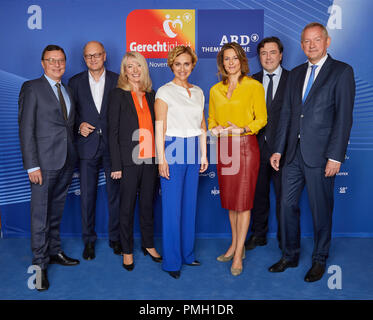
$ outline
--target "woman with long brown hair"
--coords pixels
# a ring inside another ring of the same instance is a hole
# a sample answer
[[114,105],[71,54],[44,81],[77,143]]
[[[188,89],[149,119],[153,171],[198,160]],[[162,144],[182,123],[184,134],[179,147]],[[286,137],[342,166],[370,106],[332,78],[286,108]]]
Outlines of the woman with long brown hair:
[[211,88],[210,93],[208,127],[212,134],[218,138],[218,162],[217,167],[221,201],[222,207],[229,210],[229,216],[232,234],[231,244],[227,251],[218,257],[217,261],[226,262],[232,260],[231,272],[235,277],[242,272],[242,260],[245,254],[244,245],[250,221],[250,210],[252,209],[260,161],[258,143],[255,135],[266,125],[267,119],[264,90],[262,84],[247,75],[249,71],[248,60],[242,47],[236,43],[226,43],[217,56],[218,70],[222,80]]

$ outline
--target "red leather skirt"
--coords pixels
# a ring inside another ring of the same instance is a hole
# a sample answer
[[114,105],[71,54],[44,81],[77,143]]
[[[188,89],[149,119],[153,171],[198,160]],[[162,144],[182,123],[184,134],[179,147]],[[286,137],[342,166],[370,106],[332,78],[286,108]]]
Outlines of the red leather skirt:
[[230,136],[218,138],[217,153],[218,162],[217,167],[221,204],[223,208],[240,212],[253,209],[253,205],[256,185],[260,163],[260,153],[256,135],[247,135],[245,136]]

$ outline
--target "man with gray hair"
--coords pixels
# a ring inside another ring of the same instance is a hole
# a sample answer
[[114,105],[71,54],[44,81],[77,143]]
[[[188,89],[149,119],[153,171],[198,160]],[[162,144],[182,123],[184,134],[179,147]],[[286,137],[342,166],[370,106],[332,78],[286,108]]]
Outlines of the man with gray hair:
[[320,280],[324,274],[326,261],[328,257],[331,239],[332,221],[332,215],[334,203],[334,187],[335,175],[339,172],[341,164],[344,160],[352,125],[352,118],[355,94],[355,85],[353,69],[350,65],[332,58],[327,52],[331,40],[326,29],[323,25],[314,22],[309,24],[303,29],[301,37],[301,46],[308,59],[307,62],[293,69],[289,74],[283,106],[276,136],[275,150],[270,160],[272,166],[275,170],[279,170],[280,160],[287,144],[284,165],[282,172],[281,229],[282,249],[283,253],[281,260],[269,268],[269,272],[282,272],[289,267],[297,267],[300,251],[299,208],[298,203],[303,189],[306,184],[313,219],[314,237],[314,248],[312,256],[312,266],[307,273],[304,280],[309,283]]

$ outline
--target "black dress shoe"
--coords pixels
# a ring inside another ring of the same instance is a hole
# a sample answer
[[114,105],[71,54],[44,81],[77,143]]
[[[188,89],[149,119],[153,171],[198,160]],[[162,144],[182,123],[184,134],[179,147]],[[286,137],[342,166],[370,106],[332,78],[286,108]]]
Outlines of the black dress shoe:
[[124,268],[128,271],[132,271],[134,268],[134,263],[128,265],[123,263],[122,265],[123,267]]
[[52,256],[50,256],[50,264],[59,264],[65,266],[74,266],[79,264],[80,263],[79,260],[70,258],[67,256],[66,256],[64,252],[61,252],[56,255]]
[[313,261],[312,266],[307,273],[304,279],[307,282],[313,282],[317,281],[321,279],[325,271],[325,264],[322,264],[318,262],[314,262]]
[[277,263],[271,266],[268,270],[271,272],[277,273],[278,272],[282,272],[286,270],[286,269],[290,267],[293,268],[298,266],[298,261],[294,262],[295,261],[289,261],[283,258],[281,258]]
[[95,258],[95,247],[93,242],[90,242],[86,244],[83,252],[83,258],[86,260],[91,260]]
[[35,286],[38,291],[43,291],[48,290],[49,286],[49,283],[47,275],[47,269],[41,269],[40,272],[40,287],[37,280],[38,278],[38,272],[36,278],[34,281]]
[[159,257],[152,256],[145,247],[141,247],[141,248],[143,252],[144,256],[149,255],[154,262],[162,262],[162,258],[161,256]]
[[169,275],[174,278],[177,279],[181,278],[180,277],[180,271],[168,271]]
[[109,244],[109,245],[113,250],[114,254],[119,255],[123,254],[122,253],[122,249],[120,241],[111,241],[110,239]]
[[198,261],[196,260],[191,263],[186,265],[191,266],[199,266],[202,264]]
[[253,235],[251,235],[251,236],[245,243],[245,249],[247,250],[251,250],[255,248],[257,246],[265,246],[267,243],[267,239],[264,237],[257,237]]

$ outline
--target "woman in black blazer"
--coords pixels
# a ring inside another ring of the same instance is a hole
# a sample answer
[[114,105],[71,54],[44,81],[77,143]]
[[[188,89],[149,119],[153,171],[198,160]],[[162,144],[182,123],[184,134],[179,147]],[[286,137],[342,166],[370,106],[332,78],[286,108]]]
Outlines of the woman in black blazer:
[[108,107],[108,127],[109,145],[111,160],[111,178],[120,180],[120,238],[123,251],[123,267],[130,272],[134,268],[133,253],[133,228],[134,216],[137,194],[139,198],[139,213],[142,242],[142,250],[145,255],[149,254],[156,263],[163,260],[154,247],[153,236],[153,202],[157,176],[157,168],[155,162],[154,124],[154,104],[155,96],[146,61],[142,55],[136,52],[127,52],[124,56],[121,63],[121,70],[117,87],[111,91]]

